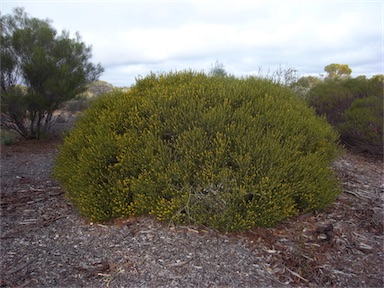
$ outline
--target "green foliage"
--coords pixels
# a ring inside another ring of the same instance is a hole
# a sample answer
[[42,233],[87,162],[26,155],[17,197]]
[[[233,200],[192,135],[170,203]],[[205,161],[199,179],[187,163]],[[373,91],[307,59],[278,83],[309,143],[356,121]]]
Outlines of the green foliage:
[[318,115],[325,115],[327,119],[330,124],[336,127],[343,122],[343,113],[351,104],[356,98],[356,97],[348,86],[347,86],[345,81],[330,80],[321,83],[315,86],[310,90],[308,94],[307,99],[309,106],[314,107]]
[[16,138],[16,136],[14,132],[6,129],[1,129],[0,131],[1,145],[3,145],[7,146],[11,145],[15,142]]
[[313,87],[308,94],[307,100],[309,105],[315,108],[316,112],[320,115],[325,115],[329,123],[333,125],[340,133],[343,143],[361,150],[367,151],[374,154],[382,154],[383,140],[382,141],[383,101],[383,76],[377,75],[368,80],[364,77],[351,78],[343,80],[336,79],[323,82]]
[[[102,66],[90,64],[91,48],[84,45],[78,33],[72,40],[68,32],[63,31],[59,36],[48,20],[41,20],[29,17],[22,8],[16,8],[13,15],[6,15],[0,17],[1,39],[1,57],[2,61],[0,82],[1,90],[1,100],[8,104],[2,107],[2,113],[7,115],[7,121],[1,123],[9,128],[14,129],[26,138],[38,138],[49,130],[53,113],[64,102],[74,98],[86,89],[86,85],[97,79],[103,70]],[[26,87],[22,94],[18,93],[16,98],[14,88],[18,84]],[[15,109],[22,109],[21,113],[11,113]],[[22,101],[22,106],[18,106]]]
[[324,69],[324,71],[328,73],[327,79],[345,78],[348,78],[352,72],[351,68],[346,64],[338,64],[332,63],[334,64],[327,65]]
[[15,86],[8,89],[6,93],[1,93],[1,111],[2,113],[1,124],[6,127],[12,129],[16,131],[22,135],[28,134],[27,126],[25,127],[23,119],[27,118],[27,106],[25,94],[25,89],[19,86]]
[[324,118],[320,118],[288,89],[264,79],[205,76],[204,73],[186,72],[152,75],[142,78],[126,93],[117,91],[98,99],[84,114],[65,140],[55,164],[54,174],[66,191],[69,199],[81,214],[95,221],[106,221],[113,218],[134,215],[151,214],[162,220],[205,225],[224,231],[242,230],[257,226],[271,226],[280,221],[295,214],[322,208],[333,201],[341,191],[329,166],[340,151],[336,143],[338,136]]
[[323,82],[321,78],[316,77],[312,76],[304,76],[302,77],[301,77],[291,85],[291,89],[295,92],[296,95],[302,99],[306,99],[310,90],[317,85],[318,85]]
[[343,116],[344,118],[344,122],[340,128],[343,142],[364,151],[367,151],[373,154],[383,154],[383,142],[384,144],[383,135],[383,98],[380,97],[371,96],[355,100],[349,108],[345,112]]

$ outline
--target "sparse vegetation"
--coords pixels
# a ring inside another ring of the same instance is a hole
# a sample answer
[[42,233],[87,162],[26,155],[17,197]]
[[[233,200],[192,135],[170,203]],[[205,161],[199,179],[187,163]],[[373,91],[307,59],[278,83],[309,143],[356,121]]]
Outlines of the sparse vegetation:
[[228,74],[225,69],[223,64],[217,61],[216,61],[214,65],[212,65],[209,74],[212,76],[224,77],[228,76]]
[[61,104],[60,108],[72,114],[83,111],[90,107],[91,103],[96,100],[96,98],[100,97],[117,89],[111,84],[104,81],[97,80],[87,85],[87,90],[82,93],[74,98]]

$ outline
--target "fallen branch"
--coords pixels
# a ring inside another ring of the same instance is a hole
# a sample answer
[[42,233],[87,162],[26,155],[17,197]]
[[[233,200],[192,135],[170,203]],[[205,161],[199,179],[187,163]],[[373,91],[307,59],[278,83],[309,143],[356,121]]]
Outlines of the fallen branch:
[[344,190],[344,192],[352,195],[360,199],[367,200],[365,199],[370,199],[370,197],[368,196],[364,196],[360,193],[347,190]]
[[302,277],[302,276],[295,272],[291,270],[285,266],[284,268],[293,275],[304,281],[308,283],[310,281],[306,279]]

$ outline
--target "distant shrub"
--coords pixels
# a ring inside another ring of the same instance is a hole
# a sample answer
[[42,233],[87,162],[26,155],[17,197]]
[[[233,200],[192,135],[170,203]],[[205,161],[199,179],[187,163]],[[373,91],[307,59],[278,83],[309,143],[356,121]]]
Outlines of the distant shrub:
[[305,76],[298,79],[298,80],[291,84],[290,88],[294,91],[296,95],[302,99],[307,99],[309,91],[314,87],[319,84],[323,82],[324,81],[320,78],[312,76]]
[[288,89],[274,84],[270,81],[253,78],[216,77],[194,72],[179,72],[166,74],[152,74],[140,80],[126,93],[116,91],[97,100],[84,114],[64,141],[55,165],[54,174],[66,191],[66,195],[82,215],[89,217],[91,221],[105,221],[118,217],[147,214],[155,215],[160,220],[206,225],[224,231],[240,230],[258,226],[272,226],[277,222],[298,213],[320,209],[332,202],[340,192],[335,176],[329,166],[340,151],[336,143],[338,136],[323,118],[318,117]]
[[91,100],[85,97],[76,97],[76,98],[63,103],[60,107],[61,109],[66,111],[72,114],[83,111],[88,108],[89,108]]
[[381,75],[378,75],[369,79],[362,76],[355,78],[342,80],[338,79],[334,80],[328,80],[318,84],[311,89],[308,95],[308,104],[316,109],[317,114],[325,116],[330,124],[333,125],[340,134],[342,142],[348,146],[369,152],[373,154],[382,154],[377,151],[382,151],[383,141],[382,137],[383,121],[383,81]]
[[3,145],[7,146],[11,145],[15,142],[16,138],[16,136],[15,132],[11,131],[7,129],[2,129],[0,130],[1,140],[1,145]]
[[384,115],[383,110],[383,101],[382,97],[371,96],[364,98],[355,100],[349,108],[345,112],[343,116],[344,122],[340,127],[341,135],[343,142],[360,150],[376,154],[383,155],[383,119]]
[[345,81],[339,80],[329,80],[324,82],[320,83],[315,86],[309,91],[308,99],[308,104],[312,107],[314,107],[317,114],[325,116],[330,124],[336,127],[345,120],[343,120],[343,115],[345,111],[357,97],[352,92],[345,84]]

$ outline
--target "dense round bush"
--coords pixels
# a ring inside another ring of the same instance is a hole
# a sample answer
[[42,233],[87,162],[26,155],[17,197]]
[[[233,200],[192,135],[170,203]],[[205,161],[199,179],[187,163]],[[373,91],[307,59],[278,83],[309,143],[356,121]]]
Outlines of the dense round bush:
[[334,200],[340,192],[335,176],[329,166],[339,152],[337,144],[338,136],[324,118],[317,117],[313,111],[287,89],[265,80],[253,78],[214,77],[199,73],[185,71],[166,74],[152,74],[140,80],[126,93],[114,92],[97,100],[86,112],[66,138],[55,164],[54,174],[66,191],[66,195],[82,215],[89,217],[91,221],[106,221],[114,218],[146,214],[155,215],[158,219],[182,223],[194,223],[225,231],[241,230],[256,226],[270,226],[281,220],[299,213],[322,208]]

